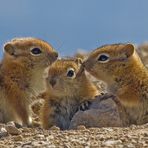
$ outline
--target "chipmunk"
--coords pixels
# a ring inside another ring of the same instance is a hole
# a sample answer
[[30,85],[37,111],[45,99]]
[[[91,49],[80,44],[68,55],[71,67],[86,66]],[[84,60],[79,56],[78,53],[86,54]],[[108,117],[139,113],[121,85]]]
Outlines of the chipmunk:
[[113,44],[111,45],[106,45],[99,48],[91,52],[88,58],[83,64],[83,65],[88,72],[97,78],[103,81],[107,84],[108,90],[108,92],[110,92],[115,95],[116,95],[126,112],[128,120],[128,124],[143,124],[148,122],[148,71],[145,66],[144,66],[135,49],[134,45],[130,44]]
[[45,99],[45,102],[41,110],[41,123],[43,128],[47,129],[53,126],[57,126],[61,129],[64,130],[69,128],[70,122],[73,116],[78,110],[78,109],[83,110],[88,109],[91,99],[98,94],[98,91],[94,84],[86,77],[85,72],[83,68],[81,68],[81,60],[79,59],[60,59],[53,63],[49,69],[48,73],[48,77],[46,79],[46,91],[39,95],[44,99]]
[[5,120],[1,122],[7,122],[12,120],[24,126],[28,126],[31,125],[32,119],[31,117],[30,106],[32,95],[33,97],[35,93],[37,94],[44,89],[44,81],[43,74],[44,70],[56,60],[58,56],[58,54],[53,48],[53,47],[46,42],[42,40],[34,38],[17,38],[7,42],[4,46],[4,56],[1,63],[0,68],[0,112],[2,112],[3,116],[3,120]]

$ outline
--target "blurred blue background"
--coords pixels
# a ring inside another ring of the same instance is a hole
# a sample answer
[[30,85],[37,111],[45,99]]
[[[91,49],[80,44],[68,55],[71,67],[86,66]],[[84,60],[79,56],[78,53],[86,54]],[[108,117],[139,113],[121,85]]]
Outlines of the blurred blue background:
[[[72,0],[33,0],[0,0],[0,45],[2,50],[3,43],[10,40],[11,38],[18,37],[31,36],[40,38],[45,40],[52,44],[54,48],[58,50],[61,55],[72,55],[79,49],[84,49],[88,51],[104,44],[123,42],[132,42],[138,44],[148,40],[148,0]],[[1,49],[0,55],[2,55],[2,51]]]

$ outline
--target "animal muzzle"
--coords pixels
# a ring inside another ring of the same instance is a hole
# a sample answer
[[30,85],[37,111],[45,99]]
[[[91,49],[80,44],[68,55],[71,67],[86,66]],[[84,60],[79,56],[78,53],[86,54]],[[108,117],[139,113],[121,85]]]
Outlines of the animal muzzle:
[[56,52],[52,52],[54,53],[48,53],[49,61],[50,59],[51,63],[55,62],[56,61],[58,57],[58,53]]

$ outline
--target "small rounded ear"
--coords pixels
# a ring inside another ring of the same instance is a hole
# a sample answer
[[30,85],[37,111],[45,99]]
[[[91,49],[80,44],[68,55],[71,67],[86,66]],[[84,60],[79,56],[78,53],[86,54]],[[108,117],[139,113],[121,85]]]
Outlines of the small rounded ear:
[[76,77],[80,77],[83,73],[84,75],[84,66],[81,64],[83,64],[83,60],[81,58],[77,58],[75,61],[79,67],[80,68],[76,76]]
[[130,44],[125,45],[124,49],[124,53],[127,57],[127,58],[133,55],[135,49],[134,45],[129,43]]
[[78,65],[82,65],[83,62],[81,58],[76,58],[75,61],[77,64]]
[[77,74],[76,73],[76,77],[80,77],[82,74],[85,74],[84,69],[85,68],[81,65],[83,64],[81,64],[80,68]]
[[15,49],[11,43],[6,43],[4,46],[4,51],[10,55],[15,55]]

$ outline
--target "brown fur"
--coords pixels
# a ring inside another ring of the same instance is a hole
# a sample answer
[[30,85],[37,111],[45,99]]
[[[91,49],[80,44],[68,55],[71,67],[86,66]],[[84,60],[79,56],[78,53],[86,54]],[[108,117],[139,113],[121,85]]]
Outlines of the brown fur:
[[[54,125],[58,126],[62,129],[68,129],[71,119],[78,109],[83,102],[88,101],[98,94],[96,87],[88,80],[88,79],[85,74],[84,70],[81,69],[81,65],[78,61],[76,58],[76,60],[72,59],[60,59],[62,60],[57,60],[49,69],[49,71],[47,79],[46,78],[47,89],[41,96],[45,99],[45,103],[42,109],[41,118],[41,120],[43,128],[47,129]],[[71,78],[66,75],[69,68],[73,68],[75,72],[75,76]],[[55,80],[56,82],[54,86],[52,87],[50,83],[51,80]]]
[[[0,110],[3,114],[4,121],[1,122],[7,122],[12,120],[23,125],[30,125],[31,123],[30,106],[32,96],[36,95],[41,91],[44,89],[43,79],[43,75],[44,69],[52,63],[57,59],[57,54],[53,48],[48,43],[36,38],[19,38],[11,41],[5,44],[4,48],[5,54],[1,64],[0,71]],[[35,48],[35,47],[39,48],[42,50],[42,54],[38,56],[35,56],[31,54],[31,48]]]
[[[91,53],[88,58],[84,63],[84,65],[87,71],[97,78],[107,83],[108,87],[108,91],[116,95],[119,99],[121,103],[125,108],[128,115],[130,125],[131,124],[142,124],[148,122],[148,72],[144,65],[142,63],[132,44],[111,44],[113,45],[108,45],[98,48]],[[109,55],[109,59],[108,62],[102,63],[98,61],[98,57],[100,54],[104,54],[104,53]]]

